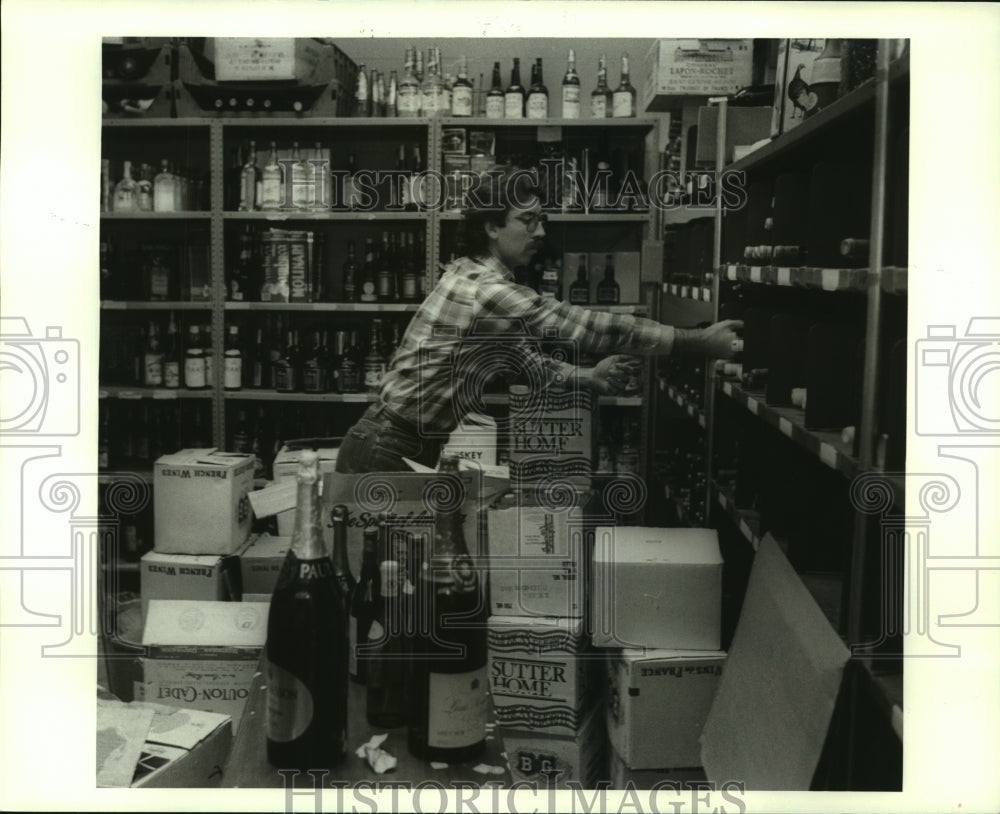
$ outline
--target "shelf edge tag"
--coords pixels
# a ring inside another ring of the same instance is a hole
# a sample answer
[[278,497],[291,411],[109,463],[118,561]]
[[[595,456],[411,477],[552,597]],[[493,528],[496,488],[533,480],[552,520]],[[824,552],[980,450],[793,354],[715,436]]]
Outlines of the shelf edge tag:
[[820,442],[819,455],[821,461],[830,467],[835,469],[837,465],[838,454],[835,448],[827,442]]
[[823,268],[821,271],[821,286],[824,291],[835,291],[838,289],[841,276],[841,271],[838,269],[831,269]]
[[789,437],[792,437],[793,427],[792,422],[787,419],[783,417],[779,419],[779,428],[782,433]]

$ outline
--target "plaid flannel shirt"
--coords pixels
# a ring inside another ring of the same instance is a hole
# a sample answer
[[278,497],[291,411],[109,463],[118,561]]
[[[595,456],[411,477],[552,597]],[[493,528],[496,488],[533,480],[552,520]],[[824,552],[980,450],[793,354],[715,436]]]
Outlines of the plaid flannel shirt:
[[603,355],[647,351],[672,336],[672,329],[654,321],[629,315],[590,310],[540,295],[532,289],[515,282],[514,274],[493,256],[475,259],[464,257],[452,262],[415,314],[391,360],[381,388],[381,403],[418,428],[423,436],[447,435],[476,403],[486,381],[497,375],[523,374],[531,384],[546,385],[568,380],[574,366],[558,358],[561,353],[543,354],[538,342],[553,340],[574,345],[578,352]]

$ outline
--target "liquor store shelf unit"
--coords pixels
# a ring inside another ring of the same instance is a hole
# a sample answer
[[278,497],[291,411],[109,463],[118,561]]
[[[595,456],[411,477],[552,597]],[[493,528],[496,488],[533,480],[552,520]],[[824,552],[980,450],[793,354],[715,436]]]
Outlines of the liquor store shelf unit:
[[[712,319],[745,319],[745,361],[733,376],[705,370],[703,408],[663,378],[654,398],[674,402],[705,429],[704,454],[708,524],[719,529],[720,539],[734,540],[730,583],[740,584],[765,533],[792,534],[790,557],[807,588],[848,646],[877,641],[885,648],[873,658],[854,656],[869,677],[852,684],[843,739],[836,741],[852,779],[862,775],[856,756],[862,754],[864,739],[876,731],[902,733],[902,643],[882,641],[881,628],[900,608],[884,608],[879,570],[896,567],[882,559],[878,550],[882,518],[862,512],[852,493],[860,476],[881,482],[891,495],[887,522],[905,524],[904,450],[898,439],[905,438],[905,354],[901,355],[908,284],[905,250],[905,154],[909,115],[908,57],[889,62],[887,44],[880,41],[876,77],[737,161],[726,162],[727,101],[713,99],[721,124],[715,135],[715,172],[744,171],[749,199],[740,212],[725,211],[718,201],[710,234],[714,241],[700,272],[678,266],[689,280],[661,284],[660,318],[683,327]],[[814,190],[824,160],[858,164],[855,205],[862,214],[850,221],[839,198],[832,205]],[[789,230],[790,199],[803,203],[790,222],[839,205],[832,229],[868,218],[858,231],[841,231],[832,251],[818,252],[813,231]],[[837,249],[847,257],[846,238],[858,238],[868,257],[851,257],[850,268],[836,268]],[[806,254],[750,262],[751,250],[799,248]],[[835,423],[819,410],[823,398],[841,398]],[[830,397],[819,370],[848,385]],[[885,720],[866,716],[861,698],[874,699]],[[784,384],[801,387],[802,407],[789,402]],[[887,789],[902,781],[896,776],[878,779]],[[785,241],[772,233],[771,228],[799,237]],[[657,450],[671,439],[652,438]],[[823,337],[848,337],[842,345]],[[790,379],[771,380],[792,369]]]
[[[190,280],[191,300],[182,280],[179,295],[176,280],[168,293],[135,290],[140,284],[131,279],[127,291],[101,295],[102,329],[137,325],[153,319],[178,319],[178,341],[192,323],[211,331],[210,351],[217,363],[214,379],[205,389],[150,387],[102,381],[99,394],[104,403],[133,400],[193,400],[206,406],[213,445],[227,446],[227,403],[292,402],[355,405],[337,421],[347,421],[350,410],[359,413],[374,397],[368,393],[282,392],[272,389],[225,389],[221,372],[228,326],[238,324],[243,344],[254,338],[248,331],[276,318],[305,327],[311,315],[335,318],[329,328],[364,327],[374,318],[404,323],[418,307],[418,302],[342,302],[332,286],[318,302],[267,302],[231,299],[228,278],[237,253],[236,236],[244,230],[311,230],[326,243],[356,241],[385,230],[413,230],[422,244],[423,292],[430,291],[447,256],[442,231],[455,236],[462,213],[429,206],[419,211],[399,206],[368,211],[334,208],[315,212],[306,208],[240,212],[233,198],[235,153],[254,139],[259,157],[272,142],[283,150],[295,142],[310,150],[317,144],[330,149],[331,167],[340,168],[351,152],[374,167],[389,169],[395,166],[398,145],[418,146],[423,160],[416,168],[445,175],[444,130],[487,131],[495,141],[498,161],[558,137],[574,148],[598,145],[606,137],[637,158],[631,166],[645,166],[657,143],[657,118],[600,119],[488,119],[479,117],[391,118],[249,117],[241,118],[107,119],[102,123],[105,157],[115,161],[132,157],[167,158],[190,169],[189,176],[207,181],[191,211],[101,212],[101,230],[136,241],[139,232],[152,243],[186,245],[202,240],[206,248],[206,279]],[[630,211],[564,212],[547,214],[567,251],[579,240],[594,251],[604,236],[638,254],[644,240],[650,238],[655,213]],[[597,398],[600,407],[640,409],[643,438],[640,467],[647,468],[648,399],[642,395]],[[622,314],[649,315],[652,305],[638,302],[592,307]],[[504,395],[486,394],[483,402],[494,407],[507,403]],[[340,273],[333,262],[326,274]],[[133,279],[141,269],[128,268]]]

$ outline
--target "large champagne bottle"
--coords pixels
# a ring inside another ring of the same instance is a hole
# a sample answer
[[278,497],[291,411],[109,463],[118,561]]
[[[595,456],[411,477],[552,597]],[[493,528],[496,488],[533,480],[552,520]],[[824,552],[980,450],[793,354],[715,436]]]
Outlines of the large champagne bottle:
[[435,517],[434,530],[427,561],[422,565],[417,604],[420,608],[419,631],[414,641],[411,690],[412,698],[408,743],[411,753],[426,760],[459,762],[475,758],[484,750],[487,710],[487,684],[486,609],[480,575],[465,543],[461,510],[463,501],[450,498],[461,493],[457,456],[443,456],[439,467],[444,488],[439,491],[448,494]]
[[312,451],[302,451],[299,463],[295,523],[290,546],[271,600],[266,649],[267,719],[266,731],[268,761],[277,767],[303,770],[336,766],[344,759],[346,746],[348,661],[347,624],[342,612],[345,605],[332,561],[323,542],[318,487],[318,455]]

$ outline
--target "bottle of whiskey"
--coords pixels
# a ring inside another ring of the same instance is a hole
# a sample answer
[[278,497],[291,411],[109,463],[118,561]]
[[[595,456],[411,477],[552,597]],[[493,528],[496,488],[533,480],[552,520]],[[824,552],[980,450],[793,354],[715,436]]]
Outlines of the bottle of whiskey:
[[542,70],[542,59],[537,57],[532,69],[531,84],[528,93],[526,106],[528,119],[544,119],[548,117],[548,91],[543,81]]
[[261,194],[260,209],[266,211],[275,211],[281,208],[282,200],[282,171],[277,159],[277,150],[276,143],[272,141],[267,161],[261,173]]
[[363,548],[361,569],[359,582],[353,594],[351,612],[349,639],[354,645],[351,651],[349,672],[354,681],[361,684],[366,682],[369,658],[367,654],[359,653],[358,648],[367,645],[369,641],[369,632],[373,621],[378,600],[381,595],[378,562],[378,529],[369,526],[363,533]]
[[303,392],[314,393],[324,393],[327,389],[326,349],[320,330],[313,331],[311,345],[305,353],[302,365],[302,386]]
[[381,321],[377,319],[372,322],[369,350],[364,360],[364,382],[365,390],[370,393],[378,393],[381,387],[382,381],[386,368],[386,361],[381,349]]
[[590,287],[587,268],[587,254],[580,254],[576,279],[570,284],[569,293],[569,303],[577,305],[585,305],[589,303],[590,297]]
[[569,49],[567,70],[562,83],[562,96],[561,117],[568,119],[580,119],[580,80],[575,68],[575,53],[573,49]]
[[504,118],[505,103],[505,94],[502,86],[500,62],[495,62],[493,68],[491,88],[486,94],[485,109],[485,116],[489,119],[500,119]]
[[412,118],[420,116],[420,83],[414,72],[415,64],[415,49],[409,46],[406,51],[403,74],[399,81],[396,99],[397,114],[399,117]]
[[144,385],[148,387],[163,387],[163,378],[164,356],[160,345],[158,329],[154,321],[150,321],[147,333],[147,345],[144,357]]
[[402,605],[399,562],[388,558],[380,564],[380,597],[375,606],[375,615],[369,629],[368,644],[372,651],[368,660],[366,706],[366,715],[369,725],[380,728],[391,728],[403,725],[407,721],[408,701],[406,674],[406,641],[403,635]]
[[214,387],[214,349],[211,324],[205,324],[202,336],[202,348],[205,370],[205,386],[210,389]]
[[636,91],[631,85],[629,79],[629,69],[628,54],[623,54],[621,64],[621,76],[620,83],[613,93],[613,104],[612,115],[616,118],[636,117]]
[[524,117],[525,90],[521,84],[520,75],[519,58],[514,57],[511,75],[511,81],[504,95],[504,118],[513,119],[519,119]]
[[597,85],[591,94],[591,118],[604,118],[611,117],[613,105],[612,94],[607,84],[607,77],[606,58],[603,54],[599,59],[598,76]]
[[402,270],[398,283],[399,297],[404,302],[414,302],[418,300],[419,292],[417,274],[417,260],[415,252],[414,237],[410,231],[406,236],[406,247],[403,253]]
[[452,87],[451,106],[451,116],[464,117],[472,116],[473,110],[473,86],[468,77],[466,56],[460,58],[458,75]]
[[607,253],[604,275],[603,279],[599,283],[597,289],[597,300],[598,304],[618,304],[620,301],[620,288],[615,279],[615,275],[612,255]]
[[256,389],[264,388],[269,386],[269,370],[270,366],[264,339],[264,329],[258,326],[256,332],[256,341],[251,349],[250,358],[245,366],[248,374],[247,386]]
[[291,179],[292,183],[291,192],[292,199],[291,204],[295,209],[306,210],[310,209],[315,201],[315,166],[304,160],[300,154],[298,143],[293,141],[292,147],[291,158],[294,162],[291,166]]
[[346,619],[343,615],[344,602],[334,568],[323,542],[319,493],[318,455],[312,451],[301,452],[297,477],[297,500],[291,545],[271,599],[265,655],[267,690],[266,736],[268,761],[277,767],[304,770],[333,767],[345,757],[347,730],[348,648]]
[[398,84],[397,73],[395,70],[391,70],[385,94],[384,105],[386,117],[397,117],[397,106]]
[[198,325],[193,324],[188,327],[188,340],[185,354],[184,371],[185,388],[192,390],[201,390],[206,388],[206,366],[201,341],[200,330]]
[[343,267],[343,296],[344,302],[353,302],[357,301],[357,275],[358,271],[355,250],[355,242],[352,240],[348,242],[348,249],[347,258]]
[[153,201],[153,180],[152,169],[148,164],[144,163],[140,165],[139,174],[139,178],[136,183],[136,207],[138,211],[153,211],[154,206]]
[[248,155],[240,176],[240,186],[239,211],[253,211],[258,208],[257,190],[260,179],[260,170],[256,164],[255,141],[250,141]]
[[279,392],[295,392],[298,388],[298,351],[294,330],[287,330],[285,336],[285,344],[277,361],[273,362],[272,377],[275,389]]
[[377,269],[374,242],[372,238],[366,238],[364,266],[362,268],[358,300],[362,302],[377,302]]
[[371,85],[372,91],[372,100],[371,105],[373,117],[385,117],[385,98],[386,92],[385,85],[382,73],[373,68]]
[[225,390],[230,391],[241,390],[243,382],[243,360],[239,337],[239,327],[235,325],[230,325],[227,330],[224,353],[223,368],[223,386]]
[[433,117],[437,115],[442,106],[442,99],[444,92],[439,63],[437,57],[436,49],[430,48],[428,52],[426,73],[421,83],[422,113],[423,117]]
[[137,211],[137,187],[131,172],[131,161],[125,160],[123,164],[123,177],[115,186],[113,202],[113,212],[132,212]]
[[239,235],[238,258],[231,275],[229,289],[229,300],[234,301],[246,301],[250,299],[250,294],[254,272],[254,257],[255,239],[250,224],[245,224],[244,229]]
[[176,389],[180,387],[180,345],[177,328],[173,312],[170,312],[164,349],[163,372],[163,384],[165,388]]
[[395,285],[395,277],[393,270],[396,260],[394,246],[387,231],[382,232],[382,243],[377,272],[377,299],[381,302],[392,302],[396,300]]
[[358,331],[352,330],[348,335],[347,345],[341,358],[340,367],[340,381],[342,393],[354,393],[363,392],[363,379],[361,373],[361,366],[359,358],[362,351],[359,346]]

